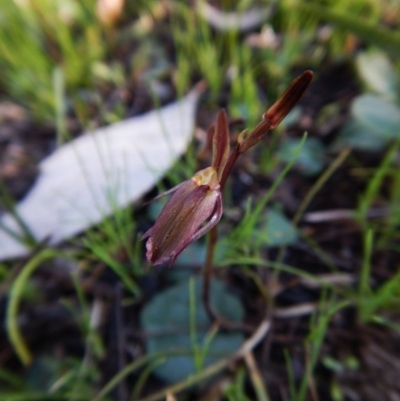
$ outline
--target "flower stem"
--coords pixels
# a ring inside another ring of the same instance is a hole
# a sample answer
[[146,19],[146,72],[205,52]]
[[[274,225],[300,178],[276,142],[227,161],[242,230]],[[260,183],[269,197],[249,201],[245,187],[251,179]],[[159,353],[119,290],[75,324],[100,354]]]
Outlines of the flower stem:
[[238,143],[230,155],[224,168],[220,181],[220,188],[221,192],[222,192],[227,179],[236,161],[240,155],[241,154],[240,150],[240,146]]
[[202,293],[203,303],[207,313],[211,321],[218,319],[213,309],[210,302],[210,288],[212,273],[212,267],[214,255],[215,248],[218,236],[217,226],[215,226],[210,230],[208,242],[206,259],[205,263],[203,281],[203,291]]
[[217,226],[215,226],[209,231],[209,236],[205,266],[203,272],[203,279],[202,298],[205,309],[211,321],[216,323],[221,328],[229,330],[241,330],[250,333],[254,331],[255,328],[245,323],[232,321],[220,315],[214,309],[211,303],[210,296],[210,290],[213,267],[213,263],[214,253],[218,235]]

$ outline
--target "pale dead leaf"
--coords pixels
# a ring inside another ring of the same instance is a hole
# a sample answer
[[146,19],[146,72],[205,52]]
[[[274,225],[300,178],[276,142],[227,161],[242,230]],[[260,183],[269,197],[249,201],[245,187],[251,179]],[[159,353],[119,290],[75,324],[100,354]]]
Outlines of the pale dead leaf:
[[[84,135],[61,147],[39,164],[40,174],[34,186],[28,194],[16,207],[17,212],[39,242],[50,235],[50,243],[55,244],[76,234],[99,222],[105,217],[113,213],[116,207],[123,207],[140,197],[155,184],[185,150],[192,136],[195,114],[195,110],[201,89],[197,88],[181,100],[156,111],[120,122]],[[23,256],[28,253],[28,248],[0,229],[0,260]],[[4,226],[22,237],[22,231],[13,217],[7,214],[1,217],[0,226]]]
[[273,313],[275,318],[286,319],[308,315],[313,313],[318,309],[318,305],[313,303],[304,303],[302,304],[289,307],[280,308],[276,308]]
[[[306,213],[303,218],[303,221],[310,223],[322,223],[331,221],[348,220],[355,220],[357,212],[353,210],[343,209],[332,209],[334,210],[329,210],[312,212]],[[390,210],[384,207],[380,208],[370,209],[367,213],[367,218],[380,218],[388,216],[390,214]]]
[[345,273],[330,273],[328,274],[320,274],[313,277],[304,277],[300,278],[300,283],[304,285],[309,288],[318,289],[325,286],[336,286],[334,287],[343,286],[347,286],[352,285],[356,281],[356,277],[352,275]]

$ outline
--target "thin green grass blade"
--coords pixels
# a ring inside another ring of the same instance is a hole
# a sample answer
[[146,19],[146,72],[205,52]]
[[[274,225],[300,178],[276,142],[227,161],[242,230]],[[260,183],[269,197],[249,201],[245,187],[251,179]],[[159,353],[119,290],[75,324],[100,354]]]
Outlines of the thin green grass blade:
[[52,249],[45,249],[36,255],[25,265],[15,281],[11,289],[6,314],[6,328],[9,339],[22,363],[26,366],[30,364],[32,360],[32,356],[21,333],[18,323],[18,309],[25,288],[30,277],[37,267],[43,262],[56,256],[57,252]]

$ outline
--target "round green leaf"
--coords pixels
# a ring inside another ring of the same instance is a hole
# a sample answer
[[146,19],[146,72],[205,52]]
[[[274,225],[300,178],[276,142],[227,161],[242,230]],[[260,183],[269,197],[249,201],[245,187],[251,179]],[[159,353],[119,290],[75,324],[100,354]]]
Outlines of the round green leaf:
[[[193,349],[197,348],[204,351],[202,358],[205,366],[215,362],[219,359],[232,354],[239,348],[244,339],[243,334],[236,332],[228,332],[218,333],[211,339],[211,343],[206,346],[209,340],[208,333],[210,322],[201,300],[202,286],[202,279],[196,278],[194,282],[194,292],[195,304],[194,311],[195,333],[190,336],[190,321],[191,317],[190,302],[190,287],[188,281],[181,282],[156,296],[143,308],[141,315],[141,324],[147,335],[146,349],[148,353],[163,352],[174,350],[188,351],[190,355],[175,356],[167,358],[165,363],[155,368],[155,374],[170,384],[185,379],[196,372]],[[213,307],[221,315],[232,321],[242,322],[244,314],[243,307],[238,299],[228,292],[223,282],[214,279],[211,284],[211,290],[210,294]]]
[[340,148],[344,146],[350,146],[355,149],[367,151],[374,151],[372,152],[383,150],[387,142],[384,137],[379,135],[376,131],[365,125],[356,120],[352,120],[343,126],[340,130],[336,141],[333,147],[335,148]]
[[352,104],[351,110],[353,117],[371,131],[375,131],[377,135],[381,135],[385,140],[396,138],[400,133],[400,109],[393,103],[389,102],[378,96],[366,94],[368,95],[361,95],[354,100]]
[[193,266],[201,266],[204,262],[206,255],[206,246],[205,242],[195,242],[185,249],[175,262],[176,266],[186,266],[184,267]]
[[269,247],[276,247],[284,245],[290,245],[296,242],[298,238],[297,232],[290,221],[281,213],[281,212],[271,209],[273,210],[269,210],[266,216],[266,224],[265,231],[266,241]]
[[395,98],[396,96],[398,84],[398,79],[391,63],[385,53],[378,51],[372,52],[364,52],[359,55],[356,60],[356,66],[361,77],[369,88],[380,94],[390,98]]
[[[295,164],[298,169],[300,169],[303,174],[312,176],[319,173],[324,168],[324,163],[325,149],[317,138],[308,138],[304,144],[298,157]],[[278,157],[283,161],[289,163],[293,158],[301,140],[297,139],[287,139],[280,147],[278,151]]]

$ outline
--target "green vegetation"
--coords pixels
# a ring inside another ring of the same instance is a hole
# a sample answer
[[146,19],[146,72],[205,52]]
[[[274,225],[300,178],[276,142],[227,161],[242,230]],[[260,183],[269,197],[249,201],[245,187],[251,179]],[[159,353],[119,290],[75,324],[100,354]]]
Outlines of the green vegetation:
[[[33,254],[22,260],[0,262],[0,311],[6,321],[0,336],[0,399],[9,401],[48,400],[126,400],[205,399],[214,395],[229,401],[321,400],[346,401],[345,390],[353,391],[345,373],[356,375],[359,382],[368,377],[367,345],[379,338],[391,338],[377,345],[398,363],[400,335],[400,95],[400,8],[396,0],[220,1],[221,9],[248,19],[251,9],[268,10],[266,19],[247,30],[219,27],[205,9],[183,0],[153,1],[127,1],[115,24],[104,24],[98,19],[96,0],[0,0],[0,122],[16,132],[22,122],[2,116],[7,102],[23,108],[26,141],[34,143],[41,128],[52,131],[53,148],[73,139],[80,132],[119,121],[182,97],[201,79],[208,84],[199,104],[198,123],[202,130],[157,186],[159,193],[190,178],[199,168],[200,147],[207,148],[206,128],[223,106],[231,119],[244,118],[246,127],[254,128],[262,115],[300,71],[313,69],[315,86],[267,139],[240,159],[223,192],[224,215],[219,223],[211,297],[219,312],[237,326],[208,325],[197,275],[205,264],[208,240],[202,239],[190,246],[171,269],[149,266],[141,237],[159,213],[160,201],[142,207],[150,196],[122,210],[111,193],[112,216],[58,247],[36,243],[24,221],[18,220]],[[14,183],[6,182],[5,171],[0,171],[0,207],[18,216],[12,196]],[[231,121],[231,142],[235,144],[243,124]],[[7,141],[0,126],[0,156],[7,153]]]

